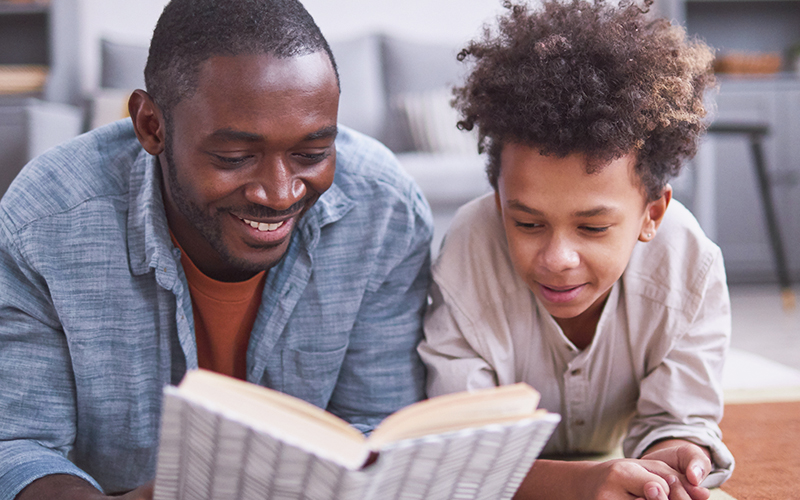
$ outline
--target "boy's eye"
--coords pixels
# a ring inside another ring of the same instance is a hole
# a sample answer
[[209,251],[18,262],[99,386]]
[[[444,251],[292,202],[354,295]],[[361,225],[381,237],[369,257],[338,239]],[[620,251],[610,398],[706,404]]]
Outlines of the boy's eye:
[[581,226],[581,229],[587,232],[592,233],[602,233],[608,230],[610,226]]
[[526,229],[533,229],[543,227],[543,225],[542,224],[534,223],[528,223],[517,221],[515,221],[515,226],[518,227]]

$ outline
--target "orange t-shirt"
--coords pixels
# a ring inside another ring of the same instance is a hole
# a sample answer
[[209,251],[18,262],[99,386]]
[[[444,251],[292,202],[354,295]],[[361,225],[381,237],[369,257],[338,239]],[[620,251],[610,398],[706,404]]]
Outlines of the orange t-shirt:
[[181,251],[181,261],[188,283],[192,302],[199,367],[246,380],[246,354],[251,332],[260,304],[267,271],[263,271],[243,282],[221,282],[208,277],[197,268],[173,236],[173,242]]

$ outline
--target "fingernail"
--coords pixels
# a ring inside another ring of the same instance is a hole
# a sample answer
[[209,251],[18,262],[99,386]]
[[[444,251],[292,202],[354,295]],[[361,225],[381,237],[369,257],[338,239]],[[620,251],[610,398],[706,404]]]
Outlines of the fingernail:
[[668,484],[671,485],[672,485],[678,481],[678,477],[673,475],[670,475],[667,479]]
[[692,467],[693,471],[697,478],[698,478],[702,479],[704,474],[704,470],[702,466],[696,465]]
[[659,490],[657,487],[653,486],[654,487],[647,488],[645,492],[647,498],[650,499],[657,499],[659,495]]

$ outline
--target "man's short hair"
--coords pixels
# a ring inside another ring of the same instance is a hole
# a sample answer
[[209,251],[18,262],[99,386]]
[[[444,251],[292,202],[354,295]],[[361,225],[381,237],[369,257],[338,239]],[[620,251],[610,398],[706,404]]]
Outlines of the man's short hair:
[[172,0],[164,9],[154,30],[145,71],[146,90],[166,115],[182,100],[191,96],[196,90],[200,64],[213,56],[224,56],[246,54],[271,54],[281,58],[295,57],[323,50],[328,54],[338,81],[338,74],[330,47],[313,19],[298,0]]
[[487,172],[491,184],[496,190],[503,142],[517,142],[540,148],[542,153],[563,156],[573,153],[584,153],[589,160],[589,171],[600,168],[609,161],[632,152],[637,156],[636,170],[649,200],[658,198],[670,177],[677,175],[683,163],[696,153],[699,135],[705,130],[703,97],[706,89],[714,85],[712,50],[701,41],[687,39],[685,31],[663,19],[654,19],[644,13],[653,0],[647,0],[643,7],[624,0],[617,6],[602,0],[546,0],[540,10],[506,1],[507,12],[501,16],[496,29],[487,27],[482,38],[471,42],[458,56],[474,63],[465,85],[454,90],[456,107],[461,113],[460,128],[470,130],[477,125],[481,150],[489,149]]

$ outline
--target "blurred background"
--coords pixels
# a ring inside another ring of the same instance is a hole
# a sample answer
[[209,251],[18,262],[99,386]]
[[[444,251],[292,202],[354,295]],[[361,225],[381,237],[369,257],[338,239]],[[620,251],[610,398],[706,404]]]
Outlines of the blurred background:
[[[716,48],[720,91],[712,96],[716,131],[707,135],[697,157],[674,183],[677,197],[693,211],[706,232],[723,250],[734,302],[734,344],[800,369],[800,319],[784,296],[800,278],[800,12],[800,0],[658,0],[654,9]],[[503,9],[499,0],[305,0],[305,4],[332,45],[341,76],[340,122],[378,138],[398,154],[401,164],[419,182],[433,209],[436,222],[435,253],[457,206],[489,190],[483,171],[484,159],[477,154],[474,137],[455,128],[456,114],[449,106],[451,88],[464,74],[454,55]],[[125,116],[127,98],[132,89],[143,87],[142,71],[152,30],[166,0],[0,0],[0,196],[28,159],[73,136]],[[761,152],[765,183],[759,185],[757,152]],[[771,206],[775,231],[770,234],[767,214]]]

